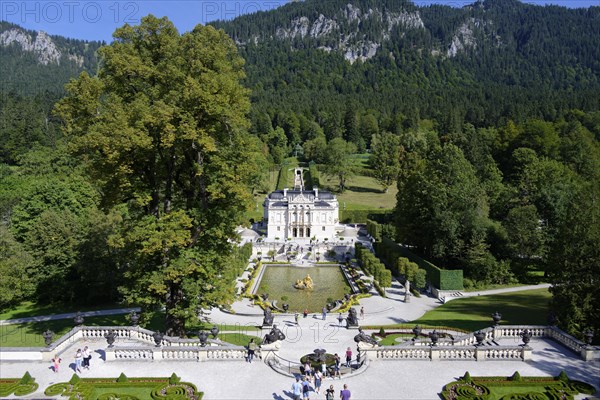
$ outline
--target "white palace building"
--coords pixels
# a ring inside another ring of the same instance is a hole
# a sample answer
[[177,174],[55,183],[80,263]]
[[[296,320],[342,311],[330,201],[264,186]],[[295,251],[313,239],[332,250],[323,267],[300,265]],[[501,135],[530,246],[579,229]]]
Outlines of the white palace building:
[[304,239],[308,241],[313,238],[320,240],[334,237],[339,220],[339,208],[337,199],[331,192],[321,191],[316,187],[311,190],[304,189],[302,168],[294,168],[294,189],[276,190],[267,196],[264,203],[264,220],[267,225],[267,240],[272,241],[284,240],[288,238],[297,241]]

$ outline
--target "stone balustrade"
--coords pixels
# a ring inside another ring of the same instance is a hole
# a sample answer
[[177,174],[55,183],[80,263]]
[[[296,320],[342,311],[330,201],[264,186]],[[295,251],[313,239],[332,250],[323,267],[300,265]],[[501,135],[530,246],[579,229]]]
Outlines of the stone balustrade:
[[[21,348],[0,348],[0,360],[49,360],[56,354],[60,354],[79,340],[104,341],[106,334],[112,330],[116,333],[116,347],[106,349],[106,360],[158,360],[163,359],[205,361],[212,360],[245,360],[246,352],[244,347],[231,345],[217,340],[208,340],[206,347],[200,347],[198,339],[186,339],[164,336],[160,346],[156,347],[152,331],[140,327],[108,326],[80,326],[74,328],[47,347]],[[438,345],[432,347],[430,339],[419,339],[415,342],[409,341],[397,346],[376,347],[365,351],[370,360],[406,359],[419,360],[525,360],[531,359],[531,351],[530,347],[515,344],[510,346],[475,346],[477,341],[471,333],[451,340],[446,338],[438,340]],[[547,338],[555,340],[580,355],[586,361],[600,359],[600,347],[588,345],[555,327],[539,326],[499,326],[482,329],[486,343],[508,338],[519,339],[524,329],[528,329],[534,338]],[[255,355],[260,358],[260,349]]]

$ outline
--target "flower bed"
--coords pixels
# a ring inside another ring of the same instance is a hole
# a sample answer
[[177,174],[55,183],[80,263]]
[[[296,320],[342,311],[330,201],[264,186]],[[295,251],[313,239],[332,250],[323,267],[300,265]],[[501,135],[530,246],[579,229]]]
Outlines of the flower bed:
[[49,386],[45,391],[46,396],[62,396],[71,399],[104,400],[113,399],[142,400],[149,399],[180,400],[184,399],[199,400],[204,396],[193,384],[186,382],[180,382],[180,378],[174,374],[167,378],[129,378],[122,374],[117,379],[101,378],[81,378],[75,373],[69,382],[62,382]]
[[521,377],[517,371],[510,377],[471,377],[468,372],[458,381],[452,382],[444,386],[441,396],[444,400],[547,400],[573,400],[574,396],[580,393],[589,394],[594,394],[595,390],[592,386],[584,382],[570,380],[563,371],[558,377]]

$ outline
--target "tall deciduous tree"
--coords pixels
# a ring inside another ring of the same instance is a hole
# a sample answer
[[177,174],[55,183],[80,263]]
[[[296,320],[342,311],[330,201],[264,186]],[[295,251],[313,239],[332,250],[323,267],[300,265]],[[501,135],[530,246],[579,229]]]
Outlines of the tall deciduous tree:
[[167,332],[172,335],[184,336],[186,322],[195,320],[201,308],[230,300],[231,239],[235,236],[235,228],[250,200],[248,184],[255,175],[252,164],[246,162],[248,137],[243,131],[247,126],[246,114],[249,110],[249,93],[239,82],[244,78],[243,61],[237,54],[236,46],[224,32],[199,25],[190,32],[180,35],[168,19],[148,16],[136,27],[124,25],[113,34],[116,41],[100,50],[102,61],[97,78],[84,74],[68,85],[68,96],[57,105],[57,112],[64,122],[64,132],[71,138],[72,148],[84,157],[102,190],[104,206],[116,210],[122,220],[120,231],[110,238],[110,246],[119,251],[124,277],[122,292],[129,302],[141,304],[147,309],[165,305]]
[[582,331],[589,326],[594,328],[597,335],[600,329],[600,209],[598,205],[600,200],[600,190],[598,182],[593,182],[581,188],[573,199],[568,209],[566,219],[559,229],[555,242],[550,251],[549,278],[552,285],[550,290],[553,295],[551,306],[557,317],[560,326],[569,332],[580,337]]
[[353,156],[356,151],[356,147],[353,143],[347,142],[339,137],[331,140],[327,146],[327,152],[325,160],[324,169],[325,173],[338,179],[339,185],[339,191],[342,192],[345,190],[348,180],[355,174],[357,166],[356,160]]
[[372,152],[369,160],[375,177],[378,183],[382,186],[383,190],[387,193],[388,189],[397,179],[400,169],[400,138],[396,135],[386,132],[379,134],[373,135],[371,147]]

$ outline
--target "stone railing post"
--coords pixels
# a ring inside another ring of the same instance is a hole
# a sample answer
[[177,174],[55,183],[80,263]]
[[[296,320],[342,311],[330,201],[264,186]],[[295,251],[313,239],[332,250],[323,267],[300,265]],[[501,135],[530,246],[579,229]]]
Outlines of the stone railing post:
[[532,356],[532,348],[526,345],[522,347],[521,356],[522,360],[525,361],[531,360]]
[[481,347],[476,347],[475,350],[475,357],[477,361],[485,361],[486,359],[486,352],[485,348]]
[[163,358],[163,352],[162,348],[158,347],[154,347],[153,349],[152,347],[153,359],[154,360],[162,360]]
[[430,360],[433,361],[438,361],[440,358],[440,349],[434,346],[430,347]]
[[105,351],[105,360],[106,362],[116,360],[114,348],[107,348]]

